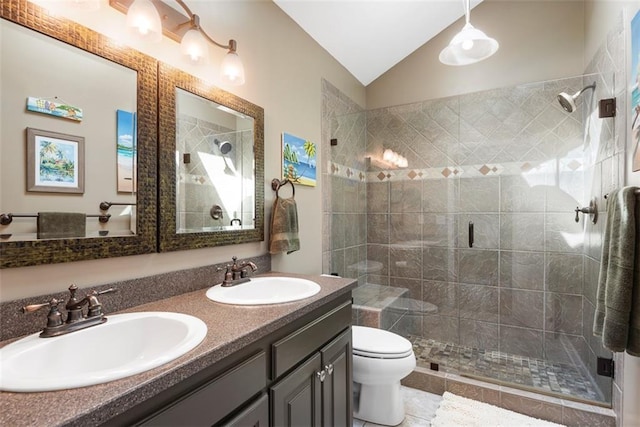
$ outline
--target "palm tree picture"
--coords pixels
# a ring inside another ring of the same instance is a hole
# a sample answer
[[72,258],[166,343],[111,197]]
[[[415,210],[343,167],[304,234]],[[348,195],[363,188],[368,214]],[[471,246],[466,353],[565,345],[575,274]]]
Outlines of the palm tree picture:
[[73,182],[74,180],[76,165],[75,153],[74,148],[66,144],[53,140],[44,139],[40,141],[40,152],[39,173],[41,180],[52,182]]
[[302,185],[312,186],[316,186],[316,144],[308,140],[293,135],[288,133],[282,133],[283,172],[283,178]]
[[46,192],[84,193],[84,137],[31,128],[27,128],[27,191]]

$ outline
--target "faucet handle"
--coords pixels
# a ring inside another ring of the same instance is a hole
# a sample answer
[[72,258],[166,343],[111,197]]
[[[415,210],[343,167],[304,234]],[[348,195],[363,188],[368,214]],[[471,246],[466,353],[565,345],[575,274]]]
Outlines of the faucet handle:
[[19,310],[23,313],[27,313],[36,311],[44,307],[50,307],[50,310],[47,316],[47,328],[50,328],[60,326],[63,324],[62,314],[59,312],[58,305],[63,302],[63,300],[59,300],[53,297],[49,302],[24,306]]
[[20,310],[23,313],[27,313],[34,312],[44,307],[46,307],[51,306],[53,301],[55,300],[57,302],[55,298],[47,302],[39,304],[33,304],[21,307]]
[[96,291],[94,290],[89,293],[86,297],[88,301],[88,311],[87,316],[88,318],[92,317],[101,316],[103,315],[102,304],[98,301],[97,296],[103,294],[116,292],[117,290],[113,288],[109,288],[101,291]]
[[95,290],[90,293],[92,295],[101,295],[109,293],[117,292],[117,289],[113,288],[109,288],[101,291],[97,291],[97,293]]

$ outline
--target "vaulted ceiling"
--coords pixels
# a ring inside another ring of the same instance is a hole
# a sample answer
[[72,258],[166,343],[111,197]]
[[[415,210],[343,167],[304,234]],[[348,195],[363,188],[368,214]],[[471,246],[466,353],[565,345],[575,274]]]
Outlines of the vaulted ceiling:
[[[465,0],[273,0],[275,3],[365,86],[373,81],[465,14]],[[471,9],[483,0],[470,0]]]

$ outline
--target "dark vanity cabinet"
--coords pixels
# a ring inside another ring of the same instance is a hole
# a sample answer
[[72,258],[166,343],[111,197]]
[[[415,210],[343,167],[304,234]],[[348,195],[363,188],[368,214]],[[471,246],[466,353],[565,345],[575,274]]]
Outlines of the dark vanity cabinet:
[[320,426],[335,427],[352,425],[351,410],[351,389],[352,385],[351,372],[351,332],[350,327],[335,338],[311,357],[302,365],[279,381],[270,390],[272,414],[272,426]]
[[184,425],[195,426],[235,426],[239,427],[290,426],[352,426],[351,294],[348,293],[287,324],[195,374],[109,421],[105,425],[172,426]]

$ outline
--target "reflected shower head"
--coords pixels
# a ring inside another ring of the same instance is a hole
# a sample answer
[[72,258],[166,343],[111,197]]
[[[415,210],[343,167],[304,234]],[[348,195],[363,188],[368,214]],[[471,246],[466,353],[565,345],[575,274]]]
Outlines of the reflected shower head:
[[585,90],[590,89],[595,89],[596,84],[595,82],[590,85],[585,87],[573,95],[570,95],[564,92],[559,93],[557,96],[558,101],[564,110],[570,113],[574,112],[577,108],[575,101]]
[[217,139],[214,139],[214,142],[218,147],[221,153],[224,155],[230,152],[232,148],[231,142],[227,141],[221,141]]

